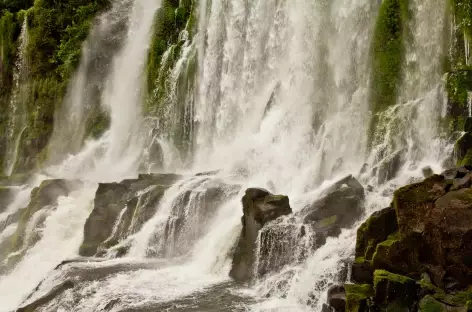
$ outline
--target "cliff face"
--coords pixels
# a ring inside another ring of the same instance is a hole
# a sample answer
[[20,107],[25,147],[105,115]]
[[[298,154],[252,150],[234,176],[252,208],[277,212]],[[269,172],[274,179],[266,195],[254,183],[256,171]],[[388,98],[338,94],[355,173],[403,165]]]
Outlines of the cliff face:
[[400,188],[395,193],[391,206],[375,213],[359,228],[357,233],[356,256],[352,269],[351,283],[330,289],[329,300],[332,309],[342,311],[470,311],[472,302],[472,294],[470,290],[472,268],[470,260],[470,237],[472,233],[471,224],[471,177],[470,166],[446,171],[440,175],[434,175],[421,182]]
[[[26,172],[41,167],[48,154],[47,148],[55,125],[55,118],[64,100],[83,53],[82,47],[88,36],[93,36],[91,30],[98,21],[99,16],[110,10],[112,3],[108,0],[84,1],[39,1],[14,1],[2,4],[0,21],[1,51],[0,84],[2,89],[0,100],[0,164],[3,174]],[[170,79],[169,75],[160,71],[164,65],[170,72],[182,53],[184,43],[188,45],[194,35],[196,7],[192,0],[178,1],[164,0],[156,15],[151,47],[149,53],[147,73],[149,99],[144,106],[148,116],[157,116],[163,112],[168,95],[166,90]],[[87,78],[91,80],[98,75],[101,79],[88,88],[91,96],[86,100],[89,106],[84,124],[83,139],[100,136],[108,127],[109,119],[106,112],[100,106],[100,91],[104,85],[108,65],[112,57],[119,49],[119,40],[114,42],[109,39],[107,45],[102,47],[87,66],[99,73],[89,73]],[[109,38],[120,37],[119,33],[127,29],[126,21],[112,29]],[[195,57],[192,57],[189,70],[195,72]],[[188,89],[182,86],[181,97]],[[180,140],[185,134],[175,134]],[[7,164],[14,157],[15,163]],[[177,111],[182,117],[184,113]]]

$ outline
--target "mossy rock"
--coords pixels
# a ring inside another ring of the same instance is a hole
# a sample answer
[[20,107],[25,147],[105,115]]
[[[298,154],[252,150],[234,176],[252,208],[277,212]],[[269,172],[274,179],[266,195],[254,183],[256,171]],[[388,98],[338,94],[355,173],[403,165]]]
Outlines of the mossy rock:
[[368,311],[368,302],[374,295],[374,291],[372,285],[366,284],[361,285],[353,284],[345,284],[346,300],[346,312],[361,312]]
[[446,76],[446,83],[447,99],[448,101],[447,106],[448,108],[447,115],[450,119],[449,131],[462,131],[464,127],[464,123],[468,115],[468,92],[472,91],[472,70],[468,69],[462,69],[449,72]]
[[429,215],[435,201],[446,193],[449,185],[443,176],[434,175],[421,182],[405,186],[395,191],[393,199],[393,207],[396,213],[399,229],[402,236],[407,235],[410,233],[423,233],[425,226],[425,216]]
[[398,227],[395,211],[393,208],[389,207],[374,213],[359,227],[357,232],[356,251],[356,257],[362,257],[366,260],[372,260],[377,244],[387,239],[389,235],[397,231]]
[[383,270],[376,270],[374,273],[374,286],[375,296],[374,300],[376,304],[381,307],[386,308],[394,306],[401,307],[398,311],[412,307],[417,297],[417,291],[418,287],[415,280],[408,277],[396,274]]
[[444,305],[444,304],[438,301],[431,296],[427,294],[420,302],[418,311],[421,312],[446,312],[448,311]]
[[458,139],[454,147],[455,148],[455,152],[457,156],[458,161],[460,162],[466,157],[469,150],[472,149],[472,133],[465,133],[462,137]]

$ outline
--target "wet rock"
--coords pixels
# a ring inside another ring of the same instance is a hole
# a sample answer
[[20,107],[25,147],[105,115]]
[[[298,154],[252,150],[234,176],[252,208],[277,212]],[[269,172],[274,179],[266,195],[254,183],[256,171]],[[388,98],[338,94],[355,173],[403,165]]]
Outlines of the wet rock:
[[323,303],[321,312],[333,312],[334,310],[333,308],[326,304],[324,304]]
[[[67,196],[72,191],[76,189],[82,185],[82,182],[75,180],[70,180],[57,179],[53,180],[46,180],[41,183],[40,186],[33,189],[30,196],[30,201],[27,207],[23,210],[18,222],[18,226],[12,240],[12,251],[16,251],[23,245],[26,228],[28,223],[35,214],[40,211],[52,210],[56,208],[58,198],[62,196]],[[39,218],[37,222],[37,227],[44,221],[45,215],[43,218]],[[33,241],[28,242],[32,245],[38,240],[33,238]]]
[[455,153],[457,157],[459,164],[464,166],[465,165],[472,165],[472,133],[468,132],[467,132],[458,140],[457,141],[455,145]]
[[[360,284],[374,285],[375,295],[370,304],[371,311],[435,311],[467,311],[467,302],[472,302],[472,294],[468,290],[472,276],[472,187],[469,166],[444,171],[441,175],[434,175],[421,182],[405,186],[395,191],[392,206],[373,214],[358,230],[355,261],[352,267],[352,280]],[[349,292],[346,284],[347,306],[349,312]],[[355,311],[361,306],[357,304]]]
[[388,311],[411,311],[417,298],[416,296],[418,287],[414,279],[395,274],[382,270],[378,270],[374,272],[374,287],[375,295],[374,300],[376,305]]
[[328,293],[328,305],[336,312],[344,312],[346,307],[346,294],[344,286],[338,285],[336,285],[329,288]]
[[393,204],[396,214],[400,231],[406,234],[414,232],[417,233],[422,233],[425,228],[425,222],[429,219],[426,217],[431,215],[431,211],[434,203],[437,199],[445,194],[448,187],[448,182],[441,176],[435,175],[421,182],[409,185],[401,188],[396,191],[394,195]]
[[375,251],[376,246],[381,242],[387,240],[388,236],[397,231],[398,227],[395,210],[390,207],[376,212],[371,215],[367,221],[360,226],[357,232],[357,237],[355,254],[357,260],[359,257],[359,262],[363,263],[363,260],[372,260],[372,257]]
[[46,294],[33,302],[23,306],[16,310],[16,312],[28,312],[33,311],[42,306],[45,305],[64,292],[69,289],[73,288],[74,287],[74,283],[70,280],[66,280],[66,281],[55,287]]
[[214,170],[210,171],[202,172],[196,174],[195,176],[210,176],[218,174],[221,171],[219,170]]
[[351,312],[365,312],[369,311],[368,304],[368,300],[374,296],[374,292],[371,285],[344,284],[346,295],[346,311]]
[[427,166],[427,167],[422,168],[422,173],[425,178],[428,178],[435,174],[434,173],[431,167]]
[[151,250],[149,256],[166,257],[180,256],[190,252],[194,242],[201,238],[210,225],[218,209],[223,203],[227,202],[238,194],[241,186],[237,185],[225,184],[217,179],[213,180],[209,179],[207,180],[202,180],[201,184],[196,185],[193,189],[182,192],[172,203],[172,213],[165,225],[164,231],[156,232],[150,242]]
[[[35,311],[46,306],[55,311],[60,309],[61,305],[71,293],[75,296],[82,297],[86,287],[92,282],[102,282],[110,277],[119,274],[124,274],[137,271],[148,270],[152,271],[158,269],[163,265],[159,262],[146,261],[142,262],[114,263],[109,263],[103,259],[91,258],[78,258],[65,261],[58,265],[45,280],[41,281],[38,285],[26,299],[16,312],[26,312]],[[47,306],[55,301],[54,308]],[[61,277],[56,280],[57,275]]]
[[8,206],[11,202],[13,198],[13,189],[10,187],[8,187],[0,186],[0,213],[4,212],[7,208]]
[[351,275],[351,281],[358,284],[372,284],[373,282],[373,271],[371,263],[363,258],[359,258],[352,264]]
[[400,169],[403,161],[402,157],[403,151],[398,151],[382,160],[381,163],[377,166],[378,170],[377,169],[378,184],[382,184],[394,178]]
[[315,223],[315,227],[317,231],[330,231],[347,227],[353,224],[362,214],[362,208],[364,197],[364,190],[362,186],[356,179],[351,176],[347,176],[346,178],[342,179],[326,190],[321,198],[316,200],[311,206],[304,208],[300,214],[303,218],[305,223]]
[[458,178],[453,180],[453,183],[449,190],[451,191],[460,190],[458,189],[468,188],[472,186],[472,173],[467,173],[464,177]]
[[472,132],[472,117],[467,117],[464,125],[464,131],[467,132]]
[[[102,248],[109,248],[117,244],[120,239],[129,234],[138,230],[146,220],[147,221],[154,214],[157,204],[162,197],[166,189],[179,179],[180,175],[170,174],[140,174],[137,179],[131,179],[125,180],[119,183],[100,183],[96,193],[94,203],[94,209],[86,221],[84,228],[84,239],[79,251],[80,256],[92,256],[96,254],[100,246],[103,244]],[[120,213],[122,218],[118,220]],[[115,224],[117,226],[114,234]]]
[[242,198],[243,210],[243,214],[242,221],[243,227],[239,241],[234,254],[230,276],[236,280],[243,281],[249,280],[252,276],[252,269],[254,261],[254,251],[257,237],[259,232],[265,224],[276,219],[281,216],[287,215],[292,213],[290,206],[288,197],[281,195],[274,195],[266,190],[257,188],[248,188]]
[[423,297],[419,303],[418,311],[421,312],[428,312],[432,311],[443,312],[452,312],[469,311],[462,307],[458,307],[450,306],[440,301],[435,299],[434,297],[430,295],[425,295],[427,296]]

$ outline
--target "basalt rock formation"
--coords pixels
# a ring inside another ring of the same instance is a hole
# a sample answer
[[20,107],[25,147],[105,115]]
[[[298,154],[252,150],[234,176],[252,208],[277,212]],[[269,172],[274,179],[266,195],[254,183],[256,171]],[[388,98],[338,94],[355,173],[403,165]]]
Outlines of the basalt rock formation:
[[[472,293],[470,289],[472,282],[472,196],[472,167],[461,167],[445,171],[440,175],[434,175],[421,182],[400,188],[395,192],[391,206],[375,213],[358,229],[356,249],[351,279],[355,284],[346,284],[338,297],[345,298],[345,311],[469,311],[472,307]],[[336,306],[331,302],[334,311],[344,311],[336,300]]]

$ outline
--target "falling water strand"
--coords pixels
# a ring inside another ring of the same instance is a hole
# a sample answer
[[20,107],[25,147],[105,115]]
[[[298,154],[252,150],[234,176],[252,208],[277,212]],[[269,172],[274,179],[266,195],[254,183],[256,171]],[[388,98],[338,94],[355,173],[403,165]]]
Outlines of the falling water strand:
[[29,63],[27,54],[27,50],[29,38],[28,25],[28,18],[26,14],[21,28],[21,32],[18,40],[19,45],[14,68],[13,71],[13,87],[9,107],[9,122],[7,140],[6,162],[5,175],[11,175],[14,169],[18,156],[21,138],[26,128],[26,107],[28,96],[28,86],[27,84],[29,68]]

